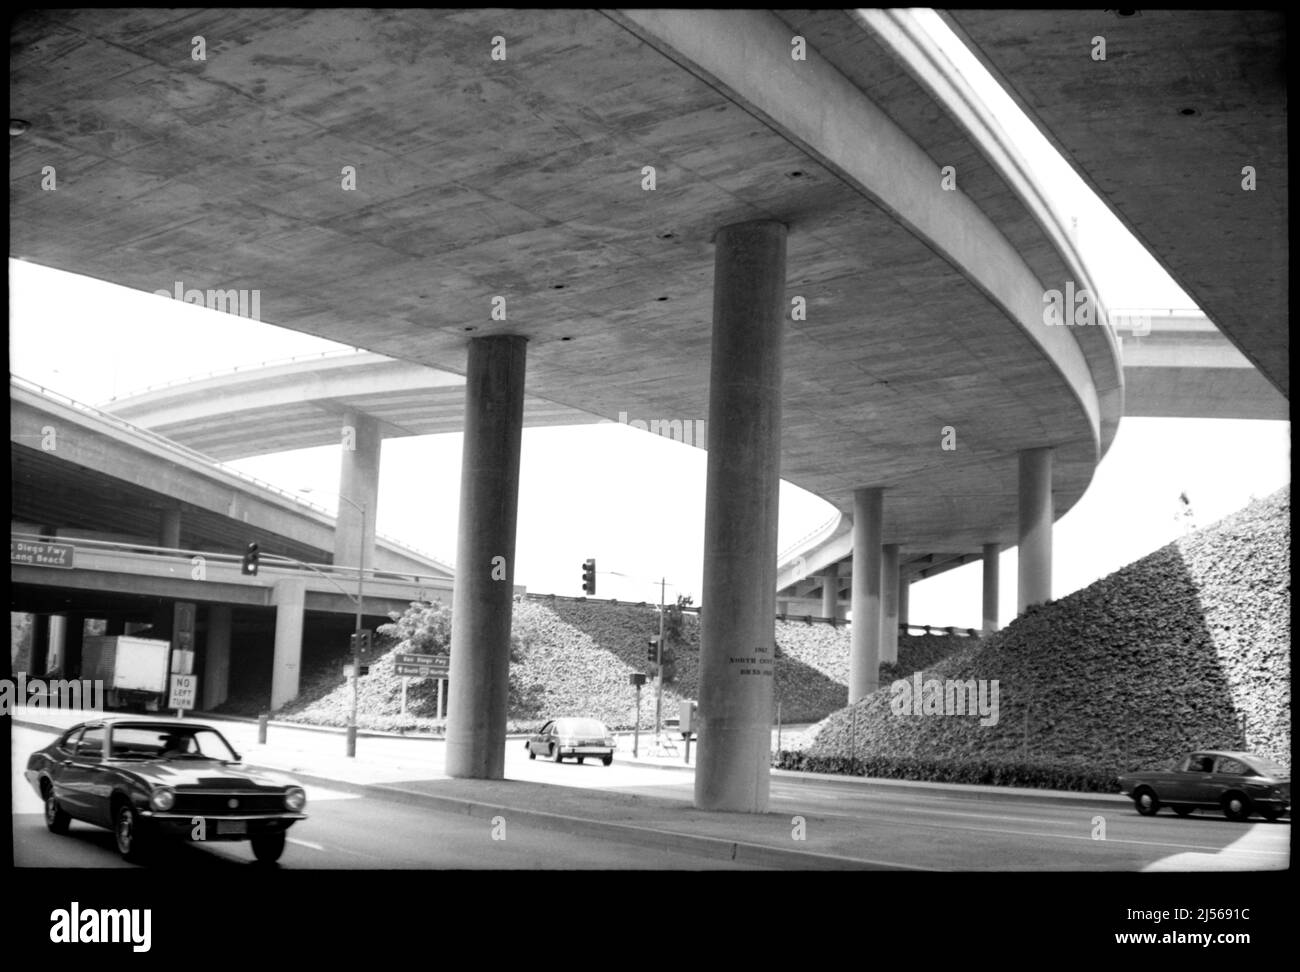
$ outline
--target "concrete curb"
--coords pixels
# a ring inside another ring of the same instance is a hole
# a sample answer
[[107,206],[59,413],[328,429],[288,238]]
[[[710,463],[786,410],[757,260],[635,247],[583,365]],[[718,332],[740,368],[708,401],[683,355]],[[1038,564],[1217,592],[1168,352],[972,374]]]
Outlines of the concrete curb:
[[290,772],[302,782],[376,798],[489,820],[497,816],[534,828],[577,836],[608,839],[659,850],[687,850],[700,856],[762,867],[810,870],[861,870],[930,871],[935,869],[849,857],[781,849],[753,843],[666,830],[632,824],[616,823],[425,793],[389,784],[355,784],[272,767],[258,766],[252,768],[279,773]]
[[1066,800],[1098,807],[1113,808],[1119,805],[1130,805],[1132,800],[1119,794],[1106,794],[1084,791],[1063,791],[1017,787],[1001,787],[989,785],[942,783],[840,775],[774,769],[770,770],[774,777],[801,779],[847,786],[881,786],[908,792],[934,795],[954,793],[977,800],[991,800],[1012,797],[1030,802],[1037,801],[1061,801]]

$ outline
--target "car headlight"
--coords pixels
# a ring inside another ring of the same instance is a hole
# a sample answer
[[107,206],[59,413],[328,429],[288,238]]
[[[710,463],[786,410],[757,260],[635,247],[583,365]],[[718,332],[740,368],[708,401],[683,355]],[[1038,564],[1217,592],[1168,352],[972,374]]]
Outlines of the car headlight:
[[288,789],[285,794],[284,799],[286,808],[291,811],[299,811],[305,806],[306,798],[305,792],[302,788],[294,786]]
[[166,811],[171,809],[175,802],[175,793],[170,787],[164,787],[155,791],[150,798],[150,805],[153,810],[160,811]]

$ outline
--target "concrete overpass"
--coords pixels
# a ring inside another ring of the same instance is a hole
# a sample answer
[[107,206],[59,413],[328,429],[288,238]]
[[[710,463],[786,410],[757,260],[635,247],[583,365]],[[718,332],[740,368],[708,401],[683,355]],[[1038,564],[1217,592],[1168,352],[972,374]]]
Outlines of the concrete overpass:
[[[102,619],[122,634],[127,624],[145,624],[165,634],[171,631],[174,604],[181,602],[197,605],[204,705],[211,708],[225,701],[232,677],[247,682],[249,670],[264,673],[272,708],[296,697],[303,658],[346,644],[356,618],[357,565],[328,564],[335,533],[333,518],[321,509],[121,419],[11,376],[11,610],[34,614],[32,670],[76,670],[85,618]],[[381,536],[367,560],[363,590],[363,623],[373,628],[414,600],[451,599],[451,569],[434,559]],[[264,569],[255,577],[240,575],[241,556],[250,540],[260,545]],[[28,556],[31,549],[56,549],[63,561],[53,564]]]
[[[1289,277],[1286,53],[1286,16],[1282,10],[970,10],[947,11],[944,18],[1085,180],[1216,325],[1284,396],[1289,398],[1289,337],[1287,298]],[[1104,38],[1105,60],[1096,58],[1097,38]]]
[[[1123,414],[1123,376],[1116,337],[1108,327],[1053,327],[1043,316],[1046,295],[1067,288],[1097,296],[1062,221],[953,67],[918,38],[905,12],[631,11],[235,11],[92,11],[24,15],[13,28],[12,112],[31,126],[13,144],[11,254],[149,291],[258,292],[266,320],[396,358],[466,373],[466,428],[447,766],[452,776],[501,776],[520,427],[527,392],[598,415],[709,420],[698,801],[704,807],[761,811],[767,804],[777,484],[780,475],[854,513],[854,617],[851,698],[873,689],[879,651],[882,548],[918,555],[1019,543],[1021,604],[1041,602],[1050,590],[1051,522],[1081,497]],[[66,174],[59,193],[39,188],[48,165]]]

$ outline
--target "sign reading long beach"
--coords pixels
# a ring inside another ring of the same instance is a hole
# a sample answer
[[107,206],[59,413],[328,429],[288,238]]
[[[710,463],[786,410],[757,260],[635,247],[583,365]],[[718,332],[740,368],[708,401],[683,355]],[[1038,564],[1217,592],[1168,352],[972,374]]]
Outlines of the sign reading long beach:
[[71,569],[74,565],[74,546],[69,544],[35,542],[15,540],[11,539],[11,564],[23,564]]

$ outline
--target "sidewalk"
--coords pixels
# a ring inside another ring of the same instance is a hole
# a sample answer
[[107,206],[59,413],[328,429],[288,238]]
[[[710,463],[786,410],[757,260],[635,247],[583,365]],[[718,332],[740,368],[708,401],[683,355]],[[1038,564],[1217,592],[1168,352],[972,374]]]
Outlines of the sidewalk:
[[[683,765],[680,738],[676,755],[654,755],[653,740],[642,734],[639,759],[631,758],[631,738],[621,739],[614,766],[656,767],[662,771],[664,795],[644,793],[662,786],[658,780],[629,785],[644,792],[635,793],[519,780],[453,780],[443,773],[444,742],[433,737],[371,733],[359,734],[356,757],[345,756],[344,731],[270,722],[266,744],[257,743],[257,721],[187,713],[188,718],[217,725],[250,766],[286,772],[306,784],[487,819],[500,815],[525,826],[639,844],[650,850],[683,850],[713,858],[784,869],[917,869],[891,862],[891,848],[874,839],[860,818],[809,813],[806,839],[794,839],[792,822],[800,811],[786,800],[773,799],[769,814],[749,814],[696,810],[691,798],[694,765]],[[1114,808],[1128,803],[1120,796],[884,780],[773,770],[773,780],[796,779],[924,793],[934,798],[944,793],[1049,801],[1065,799]],[[60,730],[91,717],[88,712],[18,707],[13,715],[14,725]],[[514,736],[507,747],[519,746],[522,756],[522,736]],[[16,764],[28,754],[14,753]]]

